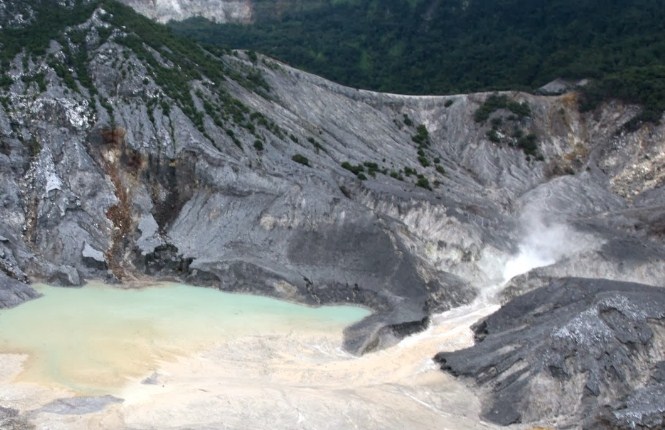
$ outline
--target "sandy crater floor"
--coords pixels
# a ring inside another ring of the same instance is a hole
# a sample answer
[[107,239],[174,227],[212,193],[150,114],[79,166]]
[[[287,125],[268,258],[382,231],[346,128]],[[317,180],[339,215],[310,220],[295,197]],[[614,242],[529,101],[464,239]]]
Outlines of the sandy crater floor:
[[19,409],[23,420],[39,429],[411,429],[477,429],[494,427],[479,420],[479,402],[476,396],[460,382],[438,370],[430,358],[439,350],[460,348],[473,343],[469,325],[497,308],[486,307],[481,309],[461,308],[440,316],[429,330],[406,339],[395,347],[360,357],[350,356],[340,349],[342,338],[341,331],[333,333],[315,328],[259,335],[238,335],[187,355],[169,356],[156,364],[153,372],[130,380],[120,388],[109,389],[108,396],[82,397],[74,391],[36,382],[23,382],[21,376],[27,355],[0,354],[0,406]]

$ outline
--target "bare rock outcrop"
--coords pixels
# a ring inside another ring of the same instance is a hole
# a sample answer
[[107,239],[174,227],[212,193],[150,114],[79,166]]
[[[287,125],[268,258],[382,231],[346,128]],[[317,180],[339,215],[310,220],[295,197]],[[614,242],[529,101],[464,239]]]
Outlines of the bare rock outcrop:
[[443,370],[458,376],[472,378],[484,391],[486,398],[484,418],[503,425],[544,421],[560,428],[661,428],[665,411],[664,397],[659,395],[663,389],[662,367],[665,339],[665,289],[639,284],[580,278],[563,278],[552,281],[547,285],[513,299],[496,312],[474,326],[476,346],[459,351],[438,353],[435,358]]
[[186,1],[178,0],[120,0],[124,3],[130,6],[140,13],[159,22],[165,23],[169,21],[181,21],[193,17],[204,17],[214,22],[227,23],[225,22],[246,23],[252,20],[252,13],[253,9],[252,0],[190,0]]

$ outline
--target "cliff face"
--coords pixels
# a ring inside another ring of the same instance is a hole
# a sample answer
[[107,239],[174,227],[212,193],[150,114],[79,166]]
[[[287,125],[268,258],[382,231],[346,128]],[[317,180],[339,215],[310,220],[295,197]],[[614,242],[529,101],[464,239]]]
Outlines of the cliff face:
[[241,23],[247,23],[251,21],[253,16],[253,7],[252,0],[196,0],[192,1],[170,0],[122,0],[126,5],[130,6],[140,13],[159,22],[165,23],[172,20],[179,21],[193,17],[203,17],[215,22],[224,23],[228,22]]
[[255,22],[263,22],[278,19],[289,13],[300,13],[320,8],[328,4],[322,0],[186,0],[119,0],[138,12],[152,19],[165,24],[170,21],[180,21],[195,17],[202,17],[217,23],[238,23],[247,24]]
[[165,33],[145,33],[151,25],[113,2],[104,2],[82,23],[68,27],[43,53],[23,51],[12,58],[4,72],[0,100],[0,263],[7,306],[33,296],[25,281],[39,279],[66,285],[80,285],[87,279],[100,278],[113,282],[149,277],[167,277],[228,290],[255,292],[314,304],[340,302],[361,303],[378,312],[346,332],[346,349],[359,353],[390,345],[406,333],[422,327],[430,314],[468,303],[506,279],[505,264],[530,249],[543,267],[513,280],[506,293],[513,296],[565,275],[661,285],[664,278],[665,126],[646,125],[632,133],[622,128],[639,110],[635,107],[611,103],[590,114],[579,114],[574,93],[553,97],[515,93],[493,94],[416,97],[373,93],[340,86],[266,58],[238,52],[219,56],[172,39]]

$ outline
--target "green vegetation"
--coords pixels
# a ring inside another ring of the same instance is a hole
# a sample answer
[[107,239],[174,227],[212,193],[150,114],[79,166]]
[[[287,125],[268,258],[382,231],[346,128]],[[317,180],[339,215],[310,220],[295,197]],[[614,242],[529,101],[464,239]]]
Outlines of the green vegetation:
[[[221,109],[199,112],[188,90],[189,82],[206,77],[214,83],[230,78],[265,97],[271,91],[263,76],[250,68],[243,71],[230,70],[215,58],[229,48],[246,48],[249,61],[261,62],[255,51],[275,56],[289,63],[348,85],[398,93],[433,94],[514,89],[533,90],[557,77],[569,79],[590,78],[592,83],[583,89],[581,109],[590,110],[612,97],[644,106],[641,115],[625,126],[636,127],[644,121],[659,121],[665,105],[665,3],[652,0],[446,0],[332,0],[312,2],[276,12],[270,2],[257,0],[260,21],[252,25],[216,24],[200,19],[170,24],[173,30],[210,44],[205,51],[189,40],[176,37],[168,28],[152,22],[113,0],[74,0],[75,8],[61,7],[58,2],[33,0],[24,3],[34,9],[37,20],[19,28],[2,27],[0,31],[0,88],[6,88],[14,82],[7,73],[9,62],[22,52],[24,69],[31,57],[44,55],[51,40],[57,40],[63,48],[64,62],[50,55],[47,62],[72,91],[87,91],[94,97],[95,89],[86,66],[86,39],[76,26],[89,18],[96,7],[102,5],[109,13],[103,18],[130,30],[130,35],[121,41],[143,60],[152,59],[149,69],[151,76],[204,133],[203,120],[206,114],[219,126],[230,120],[256,135],[256,123],[247,118],[248,110],[221,89],[216,100],[206,100],[211,105],[224,105]],[[27,83],[36,82],[39,90],[44,92],[47,82],[42,74],[24,76]],[[180,67],[168,68],[155,59],[154,51]],[[112,35],[111,30],[101,27],[96,29],[102,41]],[[414,123],[404,114],[403,123],[410,128]],[[481,123],[488,112],[479,112],[477,118]],[[447,99],[444,106],[451,106],[454,99]],[[65,28],[73,29],[64,36]],[[268,129],[277,136],[279,131]]]
[[400,181],[404,181],[404,179],[402,175],[399,172],[395,171],[391,171],[389,176]]
[[346,161],[341,163],[341,167],[347,170],[356,175],[357,178],[361,180],[366,180],[367,178],[365,171],[369,176],[375,177],[377,172],[385,173],[387,170],[384,171],[380,169],[378,164],[374,162],[365,162],[362,164],[354,165]]
[[293,161],[306,166],[310,167],[309,160],[304,156],[300,154],[295,154],[292,158]]
[[412,141],[416,143],[421,146],[428,146],[430,142],[429,135],[428,131],[425,125],[421,124],[416,128],[416,134],[412,136]]
[[424,188],[429,190],[433,190],[432,189],[427,178],[422,175],[418,175],[418,178],[415,185],[419,187]]
[[489,140],[494,143],[498,143],[500,142],[500,138],[498,133],[497,128],[493,128],[488,131],[487,131],[486,135]]
[[516,146],[523,150],[525,154],[533,156],[537,156],[538,147],[537,146],[537,138],[535,134],[531,133],[526,135],[519,138],[516,143]]
[[515,124],[513,124],[513,130],[512,134],[509,134],[506,127],[495,125],[486,133],[487,136],[490,141],[496,144],[504,144],[521,149],[527,156],[531,156],[542,161],[542,155],[538,152],[537,137],[534,133],[525,134],[524,131]]
[[[55,39],[60,42],[66,54],[71,54],[67,45],[63,43],[62,32],[67,26],[74,26],[88,20],[97,4],[89,4],[82,0],[76,0],[73,8],[64,8],[55,2],[45,1],[35,1],[22,4],[32,9],[37,20],[19,28],[0,28],[0,88],[7,88],[12,82],[11,78],[3,72],[9,69],[9,64],[18,54],[23,53],[23,72],[27,73],[29,58],[33,56],[41,56],[45,55],[50,42]],[[72,91],[79,91],[68,68],[74,69],[76,73],[80,73],[80,68],[83,63],[78,55],[67,55],[68,63],[54,69]],[[32,76],[24,74],[23,79],[26,83],[36,82],[40,91],[46,91],[46,81],[43,73],[37,73]],[[82,74],[81,82],[84,86],[89,83],[87,72]],[[85,44],[83,44],[81,50],[85,50]]]
[[234,144],[239,148],[242,149],[242,144],[240,140],[235,136],[235,132],[234,131],[230,129],[226,129],[225,132],[231,139]]
[[430,165],[430,163],[427,157],[423,156],[419,156],[418,159],[419,163],[424,167],[429,167]]
[[367,174],[375,178],[376,173],[379,169],[379,165],[371,161],[367,161],[362,164],[354,165],[347,161],[343,161],[341,165],[342,167],[355,175],[359,180],[363,181],[367,179],[367,177],[365,174],[365,168],[367,168]]
[[[491,127],[486,133],[486,137],[492,142],[496,144],[505,144],[519,148],[528,156],[532,156],[539,159],[542,158],[538,152],[537,137],[534,133],[525,134],[521,127],[520,120],[531,115],[531,110],[526,102],[520,103],[511,99],[505,95],[491,94],[485,101],[476,111],[474,115],[475,122],[484,123],[491,117],[490,123]],[[503,110],[510,112],[509,116],[505,113],[492,116],[495,112]]]
[[221,25],[198,19],[171,24],[174,30],[213,45],[254,50],[279,58],[290,64],[351,86],[383,91],[418,94],[445,94],[465,92],[503,90],[533,90],[558,77],[569,79],[592,78],[597,82],[586,90],[585,108],[591,108],[601,101],[614,97],[646,105],[642,120],[658,119],[663,109],[663,69],[665,59],[665,2],[649,0],[454,0],[332,0],[316,2],[296,2],[294,7],[273,14],[267,2],[256,1],[264,11],[259,22],[253,25]]
[[14,80],[9,76],[3,73],[1,74],[0,75],[0,88],[7,88],[13,84]]
[[620,72],[609,74],[594,82],[585,89],[581,105],[581,110],[585,111],[593,109],[601,102],[611,97],[632,103],[643,104],[642,113],[625,125],[629,129],[634,129],[644,122],[658,122],[665,108],[665,65],[656,65],[654,66],[629,68]]
[[[8,69],[11,60],[22,54],[23,80],[28,84],[35,82],[40,91],[46,91],[46,76],[43,72],[27,71],[31,58],[42,57],[71,91],[82,93],[93,101],[98,93],[88,68],[90,43],[99,43],[111,37],[126,48],[113,62],[122,80],[133,72],[131,58],[135,56],[146,66],[148,74],[142,78],[145,86],[153,82],[165,92],[168,98],[148,100],[148,115],[154,122],[154,110],[159,108],[168,116],[175,104],[189,117],[203,135],[209,138],[205,125],[206,116],[226,133],[237,146],[242,147],[232,128],[241,127],[259,139],[263,138],[256,127],[261,127],[280,138],[284,137],[280,128],[261,114],[253,112],[226,91],[224,84],[229,78],[262,96],[271,91],[262,74],[251,68],[231,68],[218,58],[220,51],[216,49],[206,50],[193,41],[174,35],[168,27],[154,22],[138,14],[132,9],[113,0],[75,0],[75,7],[62,7],[57,2],[33,0],[22,4],[35,10],[35,21],[20,28],[0,28],[0,87],[8,87],[13,82],[3,71]],[[109,28],[122,28],[127,34],[121,35],[99,25],[91,31],[77,25],[89,20],[96,7],[101,7],[107,12],[99,17],[110,24]],[[57,41],[62,48],[62,55],[45,54],[51,40]],[[98,97],[98,109],[106,109],[112,116],[113,110],[108,100]],[[88,36],[96,31],[101,39],[96,42]],[[209,91],[201,91],[204,86]]]
[[[427,148],[429,147],[431,142],[428,130],[424,124],[421,124],[416,127],[416,133],[412,137],[412,141],[416,143],[418,148],[417,153],[418,157],[417,158],[421,166],[426,168],[430,166],[431,163],[427,155],[426,150],[430,152]],[[412,173],[405,168],[405,175],[409,177]],[[415,174],[415,171],[412,172]]]
[[375,177],[377,172],[379,169],[378,164],[373,162],[364,162],[363,164],[367,169],[368,174],[373,177]]
[[[520,103],[510,99],[507,95],[491,94],[476,111],[474,114],[474,120],[479,123],[483,123],[489,119],[490,115],[496,111],[502,109],[508,110],[514,114],[520,119],[531,115],[531,111],[527,103],[525,102]],[[492,124],[497,126],[501,124]]]
[[77,25],[89,19],[96,6],[96,2],[87,2],[83,0],[75,0],[75,8],[65,8],[52,1],[35,1],[28,3],[38,17],[37,21],[19,28],[5,28],[1,30],[2,49],[0,49],[0,70],[6,70],[8,62],[21,52],[25,52],[29,55],[44,55],[51,40],[58,40],[61,33],[65,27]]
[[313,145],[317,153],[318,153],[322,150],[326,151],[325,150],[321,144],[317,140],[312,137],[308,137],[307,140],[309,142]]
[[42,148],[40,143],[38,142],[36,138],[33,138],[27,141],[27,148],[28,152],[31,157],[36,157],[40,153]]
[[36,73],[33,77],[34,80],[37,84],[40,92],[42,92],[46,91],[47,87],[45,76],[46,75],[42,72],[38,72],[40,73]]
[[[205,77],[220,84],[228,73],[218,60],[194,43],[180,38],[173,37],[167,27],[153,22],[137,14],[130,8],[113,1],[103,1],[104,8],[110,13],[104,16],[113,26],[131,28],[131,33],[117,41],[125,46],[147,66],[154,80],[193,122],[204,135],[204,117],[207,112],[220,127],[230,117],[237,123],[241,124],[245,122],[245,117],[249,110],[219,88],[214,103],[202,101],[206,108],[204,112],[197,109],[191,90],[190,82]],[[237,146],[239,142],[231,130],[225,130]],[[156,53],[165,60],[181,67],[171,67],[160,60]],[[225,109],[219,112],[214,109],[214,105],[222,105]],[[196,96],[202,98],[200,91]]]
[[356,175],[357,175],[362,172],[364,172],[364,166],[360,164],[358,165],[354,165],[346,161],[341,163],[341,167],[351,172]]

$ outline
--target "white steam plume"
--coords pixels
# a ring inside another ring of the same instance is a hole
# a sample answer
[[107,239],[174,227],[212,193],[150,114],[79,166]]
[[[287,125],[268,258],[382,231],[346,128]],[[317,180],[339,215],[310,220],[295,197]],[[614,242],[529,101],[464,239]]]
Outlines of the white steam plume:
[[512,278],[528,272],[536,268],[554,264],[572,255],[597,247],[598,241],[591,235],[580,232],[566,224],[558,222],[547,222],[539,212],[527,212],[520,217],[520,222],[523,227],[522,238],[518,247],[518,253],[510,257],[503,266],[499,280],[496,284],[483,289],[480,300],[486,303],[494,302],[496,296]]

